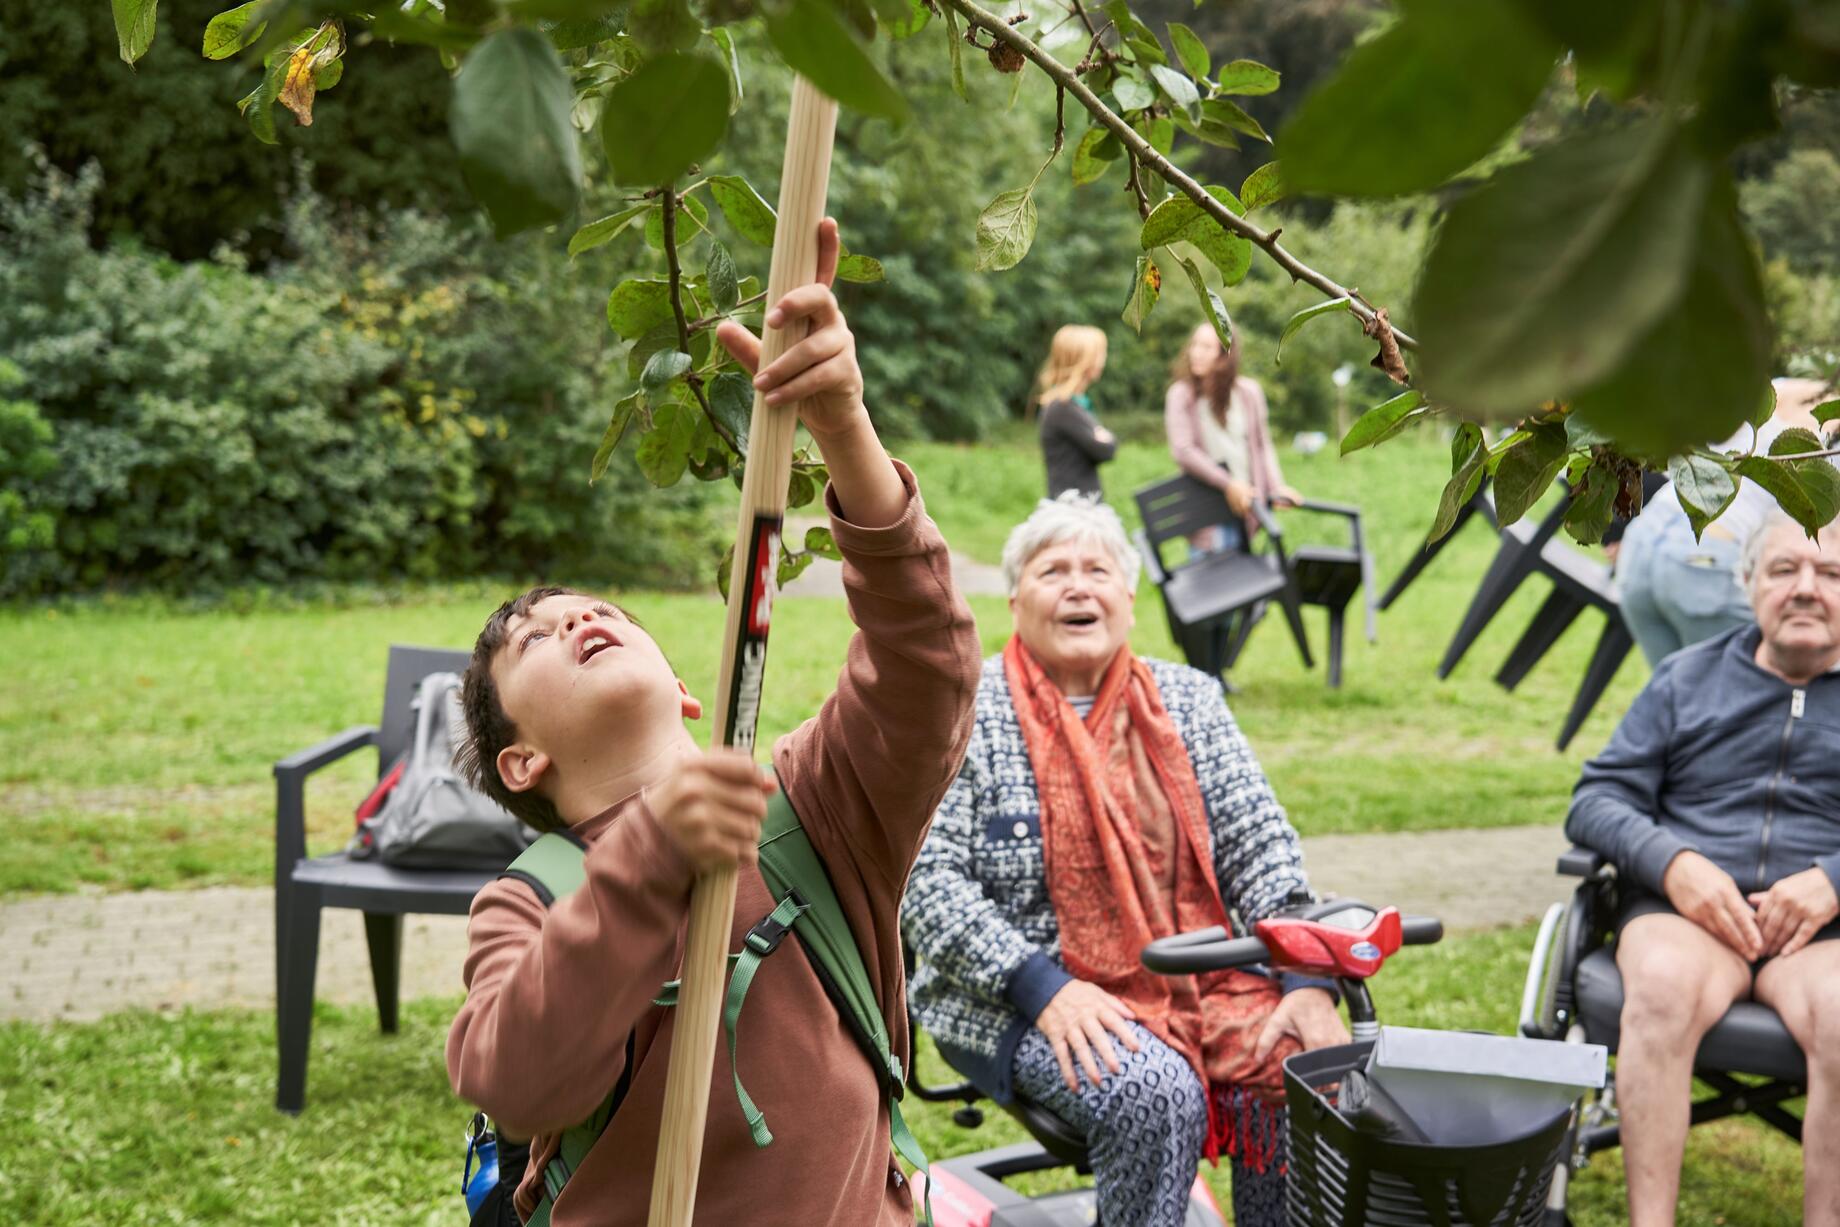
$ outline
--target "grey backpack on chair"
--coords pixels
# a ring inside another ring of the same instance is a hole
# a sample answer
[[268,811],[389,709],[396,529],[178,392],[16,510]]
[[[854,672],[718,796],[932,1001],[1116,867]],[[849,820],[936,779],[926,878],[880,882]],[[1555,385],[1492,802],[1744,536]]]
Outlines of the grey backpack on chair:
[[366,820],[357,843],[369,843],[372,853],[385,863],[400,867],[501,870],[523,852],[536,835],[502,807],[469,784],[457,771],[453,760],[465,727],[459,701],[461,678],[454,672],[435,672],[422,679],[414,705],[416,719],[414,736],[405,758],[402,774],[374,816]]

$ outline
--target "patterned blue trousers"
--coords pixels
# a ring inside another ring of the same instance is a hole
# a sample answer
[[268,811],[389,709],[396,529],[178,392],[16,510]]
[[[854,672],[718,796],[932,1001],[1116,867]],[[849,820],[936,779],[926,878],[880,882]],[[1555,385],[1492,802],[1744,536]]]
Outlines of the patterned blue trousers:
[[[1079,1093],[1068,1091],[1048,1039],[1037,1028],[1029,1028],[1018,1046],[1013,1067],[1015,1091],[1059,1116],[1086,1134],[1102,1227],[1181,1227],[1206,1138],[1207,1112],[1203,1087],[1186,1060],[1140,1025],[1132,1022],[1141,1049],[1134,1054],[1115,1043],[1123,1070],[1114,1075],[1100,1063],[1104,1081],[1096,1088],[1079,1068]],[[1283,1147],[1263,1174],[1233,1159],[1231,1183],[1235,1227],[1280,1227],[1284,1223],[1287,1152]]]

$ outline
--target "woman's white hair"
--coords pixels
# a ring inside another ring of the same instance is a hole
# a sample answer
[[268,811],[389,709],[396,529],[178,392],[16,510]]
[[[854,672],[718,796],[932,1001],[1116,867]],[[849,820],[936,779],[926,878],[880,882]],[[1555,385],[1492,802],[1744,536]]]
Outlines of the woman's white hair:
[[1011,532],[1002,551],[1001,564],[1009,594],[1015,596],[1024,566],[1041,550],[1071,541],[1088,540],[1103,546],[1117,563],[1126,591],[1135,592],[1141,563],[1116,512],[1097,497],[1068,489],[1055,499],[1043,499],[1032,514]]

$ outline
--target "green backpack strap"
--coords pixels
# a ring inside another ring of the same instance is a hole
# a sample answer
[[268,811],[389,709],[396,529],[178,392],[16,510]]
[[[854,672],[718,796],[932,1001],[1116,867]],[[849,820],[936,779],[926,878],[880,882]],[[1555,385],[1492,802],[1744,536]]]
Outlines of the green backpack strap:
[[[530,886],[547,908],[571,894],[585,884],[585,846],[569,832],[549,832],[539,836],[499,877],[516,879]],[[590,1117],[563,1132],[557,1152],[543,1170],[543,1191],[538,1205],[526,1227],[548,1227],[554,1201],[607,1126],[629,1087],[635,1053],[632,1035],[627,1036],[626,1061],[619,1082]]]
[[[739,1018],[746,995],[760,962],[774,951],[788,930],[798,937],[814,970],[873,1067],[889,1108],[891,1143],[897,1154],[921,1173],[930,1169],[925,1155],[905,1121],[899,1103],[906,1089],[902,1061],[892,1050],[886,1023],[876,997],[872,980],[826,870],[783,790],[771,797],[759,844],[759,869],[779,905],[749,932],[730,979],[723,1014],[738,1097],[757,1146],[767,1146],[772,1138],[761,1113],[743,1088],[735,1058]],[[929,1180],[924,1222],[932,1224]]]

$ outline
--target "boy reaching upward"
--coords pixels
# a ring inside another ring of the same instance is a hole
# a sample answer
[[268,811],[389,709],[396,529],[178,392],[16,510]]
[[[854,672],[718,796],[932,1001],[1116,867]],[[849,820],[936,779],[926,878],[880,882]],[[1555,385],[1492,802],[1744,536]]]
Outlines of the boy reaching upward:
[[[684,723],[702,712],[649,634],[615,605],[568,589],[536,588],[499,608],[481,630],[463,686],[473,772],[480,787],[538,830],[564,829],[585,846],[585,885],[547,907],[528,883],[505,877],[483,889],[472,906],[465,974],[468,996],[451,1028],[446,1056],[453,1088],[514,1136],[532,1136],[531,1161],[515,1201],[523,1219],[535,1212],[561,1132],[589,1118],[618,1085],[626,1088],[616,1112],[548,1209],[556,1227],[645,1223],[676,1012],[652,1000],[679,971],[692,881],[703,870],[739,864],[732,951],[776,903],[755,865],[756,841],[775,782],[739,750],[703,750]],[[770,327],[806,317],[812,332],[756,377],[771,403],[795,402],[831,473],[826,498],[856,633],[835,691],[816,715],[773,747],[777,780],[825,866],[871,979],[895,1054],[908,1052],[898,908],[908,871],[967,744],[980,652],[971,613],[953,584],[945,543],[924,510],[912,472],[884,452],[864,405],[854,342],[830,288],[839,248],[835,224],[820,226],[818,283],[792,291],[768,312]],[[914,1204],[891,1151],[889,1112],[878,1077],[796,941],[760,965],[749,993],[737,1071],[771,1124],[773,1145],[757,1148],[733,1090],[726,1044],[717,1044],[695,1216],[696,1223],[912,1224]],[[717,338],[750,371],[758,364],[758,340],[730,321]]]

